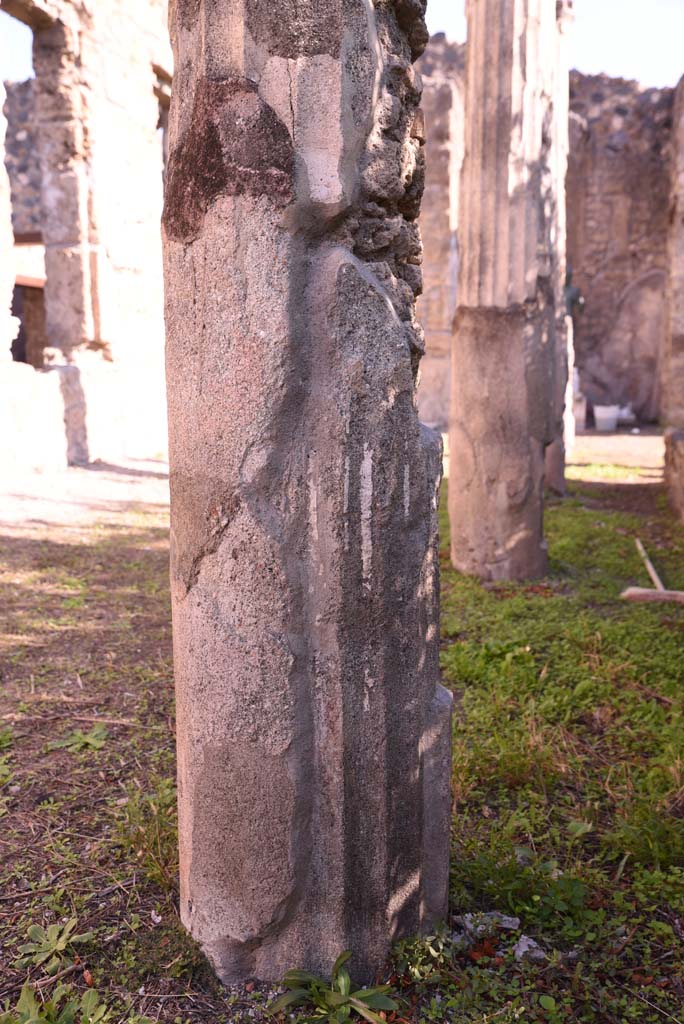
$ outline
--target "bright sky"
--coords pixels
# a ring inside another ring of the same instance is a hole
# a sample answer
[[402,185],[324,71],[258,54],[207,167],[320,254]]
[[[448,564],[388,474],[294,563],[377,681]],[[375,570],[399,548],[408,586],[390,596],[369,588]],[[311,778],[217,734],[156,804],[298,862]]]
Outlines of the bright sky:
[[[647,86],[674,86],[684,73],[684,0],[574,0],[575,23],[570,36],[570,65],[586,73],[604,72],[614,77],[632,78]],[[465,0],[428,0],[428,26],[431,32],[445,31],[450,39],[461,42],[466,37]]]
[[[575,0],[576,19],[571,38],[571,64],[586,73],[605,72],[616,77],[634,78],[646,86],[674,85],[684,73],[684,0]],[[27,28],[0,11],[0,79],[21,80],[31,75],[31,33]],[[428,24],[431,32],[444,31],[455,41],[464,41],[466,32],[463,0],[428,0]]]

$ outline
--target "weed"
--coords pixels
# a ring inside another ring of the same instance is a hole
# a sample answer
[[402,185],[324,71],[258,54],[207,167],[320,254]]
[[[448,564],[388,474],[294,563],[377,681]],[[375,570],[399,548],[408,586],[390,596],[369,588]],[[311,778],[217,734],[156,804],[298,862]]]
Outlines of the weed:
[[80,995],[67,985],[60,985],[54,991],[50,999],[40,1003],[33,988],[27,984],[22,989],[20,997],[14,1009],[7,1008],[0,1015],[0,1024],[104,1024],[111,1019],[112,1014],[105,1004],[101,1002],[97,992],[91,989]]
[[395,974],[406,982],[419,985],[438,984],[452,969],[452,951],[445,929],[436,934],[422,939],[405,939],[394,947],[392,961]]
[[15,961],[15,966],[22,968],[41,965],[48,975],[55,975],[63,964],[65,954],[70,953],[74,945],[89,942],[92,938],[92,933],[73,934],[78,922],[76,918],[72,918],[63,925],[57,923],[49,925],[47,929],[35,924],[31,925],[27,931],[28,942],[18,947],[22,956]]
[[289,990],[270,1006],[269,1011],[273,1016],[293,1006],[313,1006],[313,1011],[300,1019],[302,1024],[341,1024],[354,1018],[361,1018],[373,1024],[385,1024],[378,1012],[392,1012],[398,1010],[398,1004],[386,994],[391,990],[388,985],[353,990],[350,975],[344,966],[352,956],[351,951],[346,951],[337,958],[332,970],[330,982],[305,971],[291,970],[283,977],[283,985]]
[[104,747],[109,735],[107,728],[102,723],[96,723],[88,733],[84,733],[81,729],[76,729],[62,740],[49,742],[48,750],[65,749],[72,754],[87,750],[99,750]]

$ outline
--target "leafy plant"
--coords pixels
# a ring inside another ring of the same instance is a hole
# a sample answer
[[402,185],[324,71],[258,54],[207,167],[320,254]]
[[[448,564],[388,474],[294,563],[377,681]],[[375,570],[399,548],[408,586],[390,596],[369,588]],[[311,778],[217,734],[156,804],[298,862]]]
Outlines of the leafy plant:
[[6,755],[0,755],[0,787],[6,785],[12,777],[12,770],[10,764],[9,757]]
[[54,991],[50,1000],[40,1003],[33,988],[27,984],[22,989],[20,997],[14,1010],[7,1008],[0,1015],[0,1024],[103,1024],[111,1018],[111,1012],[105,1004],[100,1002],[99,994],[94,990],[90,989],[80,996],[69,985],[60,985]]
[[313,1013],[301,1019],[302,1024],[339,1024],[359,1017],[373,1024],[385,1024],[376,1011],[395,1011],[399,1005],[386,994],[391,989],[388,985],[353,990],[350,976],[344,965],[352,956],[351,951],[345,951],[337,959],[333,967],[330,983],[306,971],[296,970],[287,971],[282,984],[289,990],[270,1006],[269,1012],[274,1015],[294,1006],[314,1006]]
[[102,724],[97,722],[88,733],[84,733],[81,729],[77,729],[71,732],[65,739],[51,742],[48,746],[48,750],[59,749],[65,749],[71,753],[78,753],[84,750],[99,750],[104,746],[108,736],[108,729]]
[[20,946],[18,951],[23,955],[15,961],[17,967],[39,966],[44,965],[48,975],[55,974],[63,962],[63,956],[73,944],[88,942],[92,937],[92,933],[73,934],[78,922],[76,918],[71,918],[65,925],[53,924],[46,929],[38,925],[32,925],[28,928],[27,936],[30,941]]
[[396,945],[393,952],[393,964],[397,973],[414,984],[438,984],[442,979],[444,974],[450,972],[452,965],[452,950],[444,932],[421,939],[405,939]]

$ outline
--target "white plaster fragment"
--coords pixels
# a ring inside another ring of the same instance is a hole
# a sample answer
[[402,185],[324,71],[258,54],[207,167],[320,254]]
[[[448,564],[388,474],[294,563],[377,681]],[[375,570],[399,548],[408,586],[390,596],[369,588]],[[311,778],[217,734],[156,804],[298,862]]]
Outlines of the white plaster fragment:
[[364,585],[369,586],[372,572],[372,508],[373,486],[373,456],[372,449],[368,444],[364,444],[364,451],[360,474],[361,533],[362,563]]
[[404,511],[405,519],[408,520],[410,513],[410,466],[408,460],[404,466]]

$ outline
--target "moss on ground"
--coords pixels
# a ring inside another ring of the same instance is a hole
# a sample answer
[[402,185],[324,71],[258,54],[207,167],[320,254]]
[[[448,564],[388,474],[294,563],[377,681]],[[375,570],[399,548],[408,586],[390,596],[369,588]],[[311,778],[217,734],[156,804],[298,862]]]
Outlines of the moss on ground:
[[[618,466],[598,483],[574,482],[570,498],[550,504],[545,518],[552,566],[548,579],[532,584],[484,586],[456,574],[448,563],[448,527],[443,500],[443,676],[455,693],[452,905],[454,913],[499,911],[520,918],[517,930],[503,930],[484,917],[481,938],[463,949],[450,930],[428,942],[402,943],[387,974],[405,1003],[398,1020],[484,1022],[533,1021],[617,1024],[683,1020],[684,998],[684,607],[627,605],[618,598],[623,586],[649,583],[633,542],[640,535],[669,588],[684,588],[684,530],[675,524],[657,484],[627,484]],[[15,531],[2,538],[0,741],[0,1004],[14,1005],[27,979],[45,999],[57,985],[41,963],[17,964],[29,926],[77,920],[77,931],[90,936],[59,953],[62,979],[79,999],[91,986],[98,991],[110,1021],[257,1021],[265,1019],[263,991],[225,992],[178,923],[172,681],[165,517],[142,508],[118,527]],[[512,950],[522,933],[538,941],[546,959],[518,962]]]

